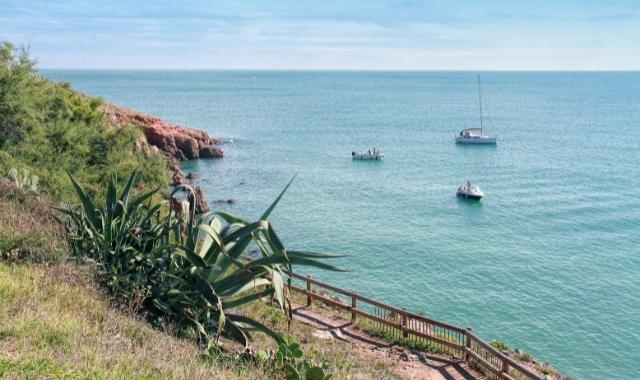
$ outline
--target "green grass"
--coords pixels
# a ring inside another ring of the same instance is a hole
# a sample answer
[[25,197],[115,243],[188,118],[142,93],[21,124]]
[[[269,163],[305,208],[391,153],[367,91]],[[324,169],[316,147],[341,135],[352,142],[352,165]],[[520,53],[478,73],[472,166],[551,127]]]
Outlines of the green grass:
[[495,340],[491,340],[489,344],[495,348],[499,350],[504,352],[506,351],[508,352],[512,350],[512,348],[507,344],[501,341],[497,340],[493,339]]
[[148,324],[125,312],[116,311],[103,295],[92,289],[90,271],[79,272],[76,267],[60,265],[52,266],[19,264],[0,262],[0,352],[0,378],[130,378],[139,379],[204,377],[218,379],[267,378],[260,368],[245,365],[240,374],[236,368],[208,364],[200,358],[201,349],[191,343],[152,329]]

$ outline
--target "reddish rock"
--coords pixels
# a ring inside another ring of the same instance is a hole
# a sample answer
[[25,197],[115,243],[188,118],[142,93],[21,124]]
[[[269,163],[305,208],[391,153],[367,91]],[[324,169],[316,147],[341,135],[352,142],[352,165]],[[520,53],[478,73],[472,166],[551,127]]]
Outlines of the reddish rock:
[[204,213],[209,211],[208,203],[207,202],[203,191],[200,186],[196,186],[194,190],[195,191],[196,207],[195,211],[197,215],[198,214]]
[[223,157],[223,151],[219,148],[213,145],[209,145],[204,147],[200,148],[199,153],[199,157],[202,158],[212,158]]
[[[132,123],[141,126],[147,143],[180,160],[193,159],[199,158],[200,150],[219,142],[209,137],[208,133],[201,130],[183,127],[178,125],[169,123],[161,119],[119,106],[104,102],[101,106],[101,110],[105,112],[114,126],[120,126],[128,123]],[[219,152],[213,157],[220,157],[221,155],[221,150],[216,148]]]
[[185,156],[189,159],[195,159],[199,157],[198,141],[187,135],[176,134],[174,137],[175,145],[176,148],[183,152]]

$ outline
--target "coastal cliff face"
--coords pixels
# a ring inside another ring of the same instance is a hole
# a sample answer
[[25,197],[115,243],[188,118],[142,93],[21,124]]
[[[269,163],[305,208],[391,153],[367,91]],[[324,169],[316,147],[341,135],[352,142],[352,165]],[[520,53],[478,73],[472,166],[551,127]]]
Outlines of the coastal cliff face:
[[[180,168],[180,161],[202,158],[217,158],[223,156],[223,152],[217,145],[219,141],[210,137],[207,132],[197,129],[189,128],[167,122],[161,119],[121,106],[105,102],[99,108],[108,116],[111,126],[118,127],[127,124],[133,124],[142,127],[143,134],[136,144],[136,148],[154,154],[162,154],[166,157],[169,168],[172,172],[172,185],[187,184],[188,180]],[[201,204],[207,209],[202,190],[196,187],[196,192],[202,199]],[[204,213],[208,210],[198,210]]]

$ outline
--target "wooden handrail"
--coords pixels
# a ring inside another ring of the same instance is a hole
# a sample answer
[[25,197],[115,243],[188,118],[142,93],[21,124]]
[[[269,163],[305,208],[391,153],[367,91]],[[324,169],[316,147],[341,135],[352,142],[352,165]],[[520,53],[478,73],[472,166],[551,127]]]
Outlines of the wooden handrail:
[[435,320],[419,314],[410,312],[384,303],[362,295],[358,293],[331,285],[325,283],[312,278],[294,273],[292,277],[302,280],[307,281],[312,284],[317,285],[328,290],[347,296],[353,297],[370,305],[382,308],[400,315],[406,315],[411,318],[417,320],[437,326],[452,330],[463,335],[465,333],[465,329],[441,321]]
[[[503,379],[514,379],[507,373],[510,367],[528,379],[537,380],[543,380],[545,377],[526,367],[516,360],[506,355],[477,336],[470,329],[466,329],[407,311],[361,295],[355,292],[324,283],[308,276],[304,276],[294,273],[290,273],[290,277],[306,281],[306,287],[291,285],[292,289],[307,296],[307,303],[309,307],[313,298],[351,313],[351,320],[355,323],[356,315],[399,330],[406,339],[410,335],[446,346],[457,351],[462,351],[464,360],[468,362],[472,359],[478,362],[480,366],[487,369]],[[461,345],[436,336],[413,329],[408,322],[409,317],[412,320],[443,328],[459,335],[463,340]],[[358,301],[383,309],[401,316],[401,323],[372,314],[358,307]],[[351,303],[344,303],[322,295],[315,289],[311,285],[346,296],[351,297]],[[490,362],[474,350],[473,342],[500,363],[500,368]]]

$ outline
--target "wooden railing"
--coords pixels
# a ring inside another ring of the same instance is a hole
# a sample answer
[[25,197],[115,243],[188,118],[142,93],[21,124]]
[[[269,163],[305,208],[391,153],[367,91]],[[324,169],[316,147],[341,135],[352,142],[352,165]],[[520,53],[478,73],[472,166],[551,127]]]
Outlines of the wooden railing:
[[306,295],[307,306],[311,306],[314,299],[349,313],[354,324],[359,317],[363,320],[381,336],[388,339],[396,340],[404,344],[430,348],[450,355],[460,360],[468,362],[481,371],[490,379],[525,379],[544,380],[544,376],[523,365],[516,360],[504,354],[474,334],[470,328],[466,329],[429,318],[420,314],[410,312],[405,309],[400,309],[361,295],[357,293],[327,284],[307,276],[293,274],[291,278],[303,281],[305,286],[298,281],[292,284],[291,289]]

